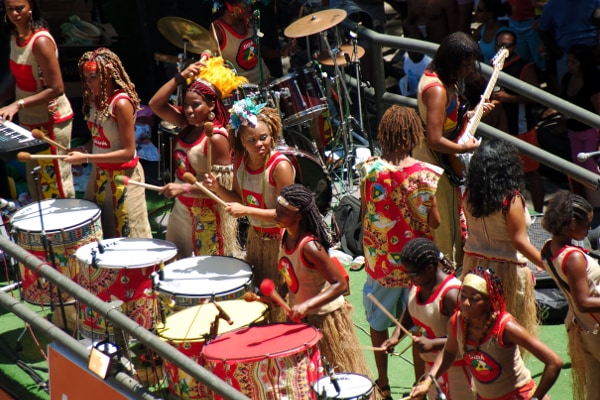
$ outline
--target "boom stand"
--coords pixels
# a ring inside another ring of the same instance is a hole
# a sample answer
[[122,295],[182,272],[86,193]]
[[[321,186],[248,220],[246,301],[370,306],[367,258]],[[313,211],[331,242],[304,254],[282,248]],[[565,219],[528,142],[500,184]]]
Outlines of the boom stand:
[[354,165],[354,145],[351,133],[349,129],[348,123],[351,118],[349,108],[352,103],[344,80],[337,62],[337,53],[339,53],[339,48],[334,52],[329,44],[327,37],[327,32],[326,30],[321,33],[322,38],[333,61],[335,74],[335,81],[337,93],[342,93],[343,100],[339,100],[340,114],[340,123],[339,132],[341,132],[342,142],[344,151],[342,165],[342,186],[343,184],[343,173],[345,168],[347,172],[347,187],[349,192],[353,192],[353,173],[352,169]]

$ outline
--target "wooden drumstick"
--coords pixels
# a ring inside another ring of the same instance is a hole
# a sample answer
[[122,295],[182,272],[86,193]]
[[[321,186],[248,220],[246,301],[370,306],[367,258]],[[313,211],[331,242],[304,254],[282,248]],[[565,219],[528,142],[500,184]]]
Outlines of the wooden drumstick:
[[65,151],[65,152],[69,152],[68,148],[53,140],[46,136],[41,130],[37,129],[34,129],[31,131],[34,138],[45,141],[49,144],[53,145],[59,149]]
[[208,196],[219,204],[226,208],[227,204],[227,203],[207,188],[197,181],[196,177],[192,174],[188,172],[186,172],[183,176],[184,181],[190,184],[194,185],[199,188]]
[[26,162],[32,160],[45,160],[64,159],[68,156],[67,155],[63,155],[41,154],[33,154],[26,152],[19,152],[17,155],[17,159],[21,162]]
[[150,190],[157,191],[161,191],[162,187],[141,182],[133,180],[131,180],[128,176],[118,175],[113,179],[119,184],[124,184],[125,186],[130,185],[140,186]]
[[209,121],[204,124],[204,128],[205,134],[207,138],[207,167],[208,165],[207,171],[211,171],[212,169],[212,139],[214,127],[213,123]]
[[401,322],[400,322],[386,309],[372,293],[370,293],[366,296],[385,313],[401,330],[403,332],[408,336],[412,338],[412,333],[402,326]]
[[259,296],[255,293],[251,292],[247,292],[241,297],[247,302],[252,302],[256,301],[265,302],[271,302],[271,299],[265,297]]
[[270,279],[264,279],[260,285],[260,290],[264,295],[269,297],[281,307],[283,308],[287,315],[291,318],[292,313],[291,309],[284,299],[280,296],[275,287],[275,283]]

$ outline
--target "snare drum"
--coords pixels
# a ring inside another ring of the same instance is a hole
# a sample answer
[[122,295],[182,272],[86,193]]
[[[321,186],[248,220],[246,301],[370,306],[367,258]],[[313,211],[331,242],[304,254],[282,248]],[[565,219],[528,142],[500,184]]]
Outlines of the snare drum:
[[[48,199],[40,202],[32,203],[22,208],[13,215],[11,221],[13,236],[17,244],[39,258],[51,264],[52,260],[46,258],[44,247],[44,233],[52,247],[58,270],[75,281],[77,274],[77,264],[70,260],[77,249],[86,244],[102,238],[102,231],[100,219],[101,213],[100,208],[94,203],[90,201],[77,199]],[[34,272],[20,264],[22,281],[23,299],[31,303],[42,305],[50,304],[51,299],[53,303],[58,304],[59,300],[55,287],[51,298],[50,283],[42,279]],[[72,302],[73,300],[67,293],[63,292],[61,297],[63,302]]]
[[[274,324],[244,328],[221,335],[203,347],[202,352],[204,367],[253,400],[262,399],[304,399],[315,398],[311,393],[311,385],[322,376],[322,365],[317,345],[322,336],[318,330],[309,324]],[[224,399],[220,395],[215,395],[213,399]]]
[[322,399],[331,400],[335,399],[352,400],[364,400],[371,399],[374,388],[374,384],[368,377],[361,375],[349,373],[336,373],[337,382],[341,390],[340,393],[338,393],[329,376],[324,376],[312,385],[312,389],[318,399]]
[[[159,337],[179,350],[195,362],[200,363],[201,359],[201,351],[210,333],[211,324],[218,314],[217,308],[212,304],[203,304],[180,311],[167,317],[165,324],[156,330]],[[229,315],[233,322],[231,326],[221,319],[218,328],[218,334],[222,334],[230,331],[263,321],[267,308],[266,304],[259,302],[248,302],[238,299],[218,302],[222,309]],[[165,373],[170,392],[179,398],[192,399],[204,399],[209,398],[208,389],[172,363],[165,359],[163,363]]]
[[[164,264],[174,259],[177,253],[177,248],[172,243],[157,239],[133,238],[115,238],[102,241],[104,253],[99,252],[97,243],[91,243],[77,250],[76,257],[79,264],[79,284],[105,302],[119,300],[123,302],[122,311],[133,320],[145,328],[150,330],[153,326],[155,314],[154,302],[155,298],[152,288],[152,281],[150,275]],[[108,327],[103,316],[88,308],[86,304],[81,302],[79,316],[79,331],[82,336],[93,339],[105,338],[107,330],[111,334],[112,328]]]
[[323,215],[327,214],[330,207],[333,195],[332,184],[331,178],[327,170],[320,161],[311,154],[296,147],[294,148],[289,147],[285,148],[279,148],[278,151],[286,156],[292,163],[296,172],[295,182],[310,188],[315,195],[315,201],[319,210]]
[[328,109],[327,98],[323,89],[321,82],[317,76],[316,70],[312,68],[304,68],[296,72],[293,72],[271,82],[269,88],[275,98],[279,98],[279,108],[283,116],[283,122],[284,126],[293,126],[310,120]]
[[251,265],[242,260],[226,256],[199,256],[179,260],[165,267],[158,282],[157,289],[164,304],[171,304],[177,310],[204,303],[213,298],[218,301],[236,299],[242,297],[245,292],[253,290],[252,271]]

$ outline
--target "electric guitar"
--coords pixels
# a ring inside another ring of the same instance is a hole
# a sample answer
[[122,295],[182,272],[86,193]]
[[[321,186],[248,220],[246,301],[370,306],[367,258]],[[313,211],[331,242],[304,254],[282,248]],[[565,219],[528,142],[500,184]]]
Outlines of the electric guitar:
[[[473,115],[469,118],[466,110],[459,110],[459,121],[462,121],[453,134],[446,138],[458,144],[464,144],[474,138],[477,127],[483,115],[484,109],[484,104],[490,97],[505,61],[509,54],[507,48],[501,48],[491,61],[494,69],[489,81],[481,97],[480,101],[474,109]],[[461,186],[465,183],[468,166],[473,152],[463,153],[448,154],[436,152],[439,164],[445,171],[451,183],[455,186]]]

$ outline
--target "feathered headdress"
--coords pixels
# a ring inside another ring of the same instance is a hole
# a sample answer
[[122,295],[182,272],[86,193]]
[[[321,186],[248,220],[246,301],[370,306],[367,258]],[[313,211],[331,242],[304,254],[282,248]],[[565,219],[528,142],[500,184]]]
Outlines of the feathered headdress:
[[267,105],[267,103],[255,103],[254,98],[245,98],[235,102],[230,111],[231,116],[229,123],[230,127],[234,129],[236,136],[240,126],[247,126],[256,127],[258,121],[257,117],[261,109]]

